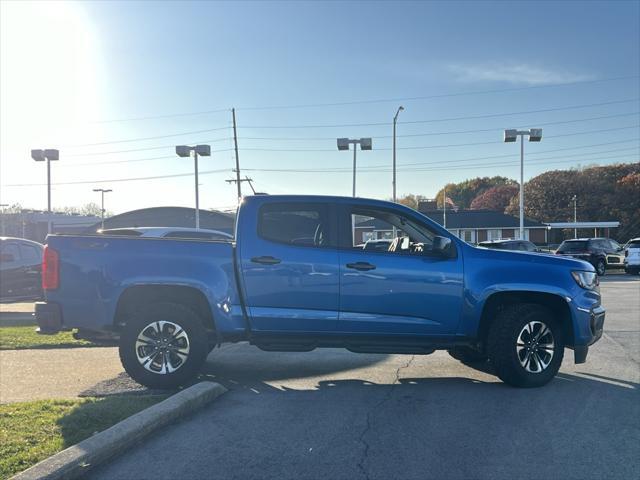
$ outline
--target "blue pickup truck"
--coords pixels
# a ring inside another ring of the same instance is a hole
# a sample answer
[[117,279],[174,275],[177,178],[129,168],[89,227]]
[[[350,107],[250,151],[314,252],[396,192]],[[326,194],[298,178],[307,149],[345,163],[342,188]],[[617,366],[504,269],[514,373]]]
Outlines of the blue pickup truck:
[[[263,196],[246,197],[237,210],[235,241],[145,238],[99,235],[49,235],[44,255],[42,279],[47,301],[35,305],[40,334],[54,334],[62,330],[77,329],[80,338],[117,338],[122,365],[133,379],[149,387],[174,388],[196,377],[208,353],[221,343],[246,341],[266,351],[309,351],[321,347],[339,347],[362,353],[428,354],[446,348],[453,357],[466,363],[487,362],[501,380],[516,387],[543,386],[557,374],[566,346],[574,351],[575,363],[585,362],[589,346],[602,336],[604,315],[595,268],[585,261],[542,254],[474,248],[414,210],[393,203],[367,199],[318,196]],[[368,239],[391,238],[386,249],[365,249]]]

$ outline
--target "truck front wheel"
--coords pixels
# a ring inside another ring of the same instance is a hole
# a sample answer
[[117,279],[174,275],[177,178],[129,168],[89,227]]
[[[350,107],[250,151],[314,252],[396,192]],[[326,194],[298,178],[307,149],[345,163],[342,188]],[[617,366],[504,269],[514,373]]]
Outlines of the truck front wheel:
[[518,387],[537,387],[545,385],[557,374],[563,359],[564,347],[561,329],[550,310],[540,305],[534,304],[517,304],[508,306],[501,310],[490,326],[487,341],[487,349],[490,361],[498,377],[507,384]]
[[156,303],[141,308],[127,320],[120,339],[119,352],[121,361],[127,373],[137,382],[150,388],[173,389],[185,384],[197,375],[204,362],[208,351],[207,336],[201,321],[196,313],[180,304],[172,303]]

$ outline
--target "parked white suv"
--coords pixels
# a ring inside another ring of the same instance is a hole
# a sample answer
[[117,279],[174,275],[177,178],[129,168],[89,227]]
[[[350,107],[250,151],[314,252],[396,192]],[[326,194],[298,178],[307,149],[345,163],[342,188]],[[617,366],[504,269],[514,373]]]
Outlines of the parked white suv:
[[624,264],[625,272],[629,274],[640,274],[640,237],[629,240],[624,248]]

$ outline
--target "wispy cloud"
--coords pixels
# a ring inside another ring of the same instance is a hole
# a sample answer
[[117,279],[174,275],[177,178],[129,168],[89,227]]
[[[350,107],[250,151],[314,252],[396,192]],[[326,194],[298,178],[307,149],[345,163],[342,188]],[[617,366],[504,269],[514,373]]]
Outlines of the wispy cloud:
[[494,64],[456,64],[448,65],[448,70],[456,76],[456,80],[463,82],[505,82],[513,84],[532,85],[540,85],[575,82],[596,79],[592,74],[572,72],[564,70],[554,70],[534,65],[524,63],[512,64]]

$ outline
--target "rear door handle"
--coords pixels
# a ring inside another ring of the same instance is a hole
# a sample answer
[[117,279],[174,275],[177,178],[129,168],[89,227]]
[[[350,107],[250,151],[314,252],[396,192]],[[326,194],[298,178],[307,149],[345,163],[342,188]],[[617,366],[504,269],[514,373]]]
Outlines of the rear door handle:
[[281,263],[281,260],[272,256],[261,256],[259,257],[255,257],[251,258],[251,262],[254,263],[262,264],[267,265],[273,265]]
[[346,264],[346,267],[349,268],[361,271],[367,271],[371,270],[376,269],[376,266],[371,264],[367,262],[358,262],[354,263],[350,263]]

